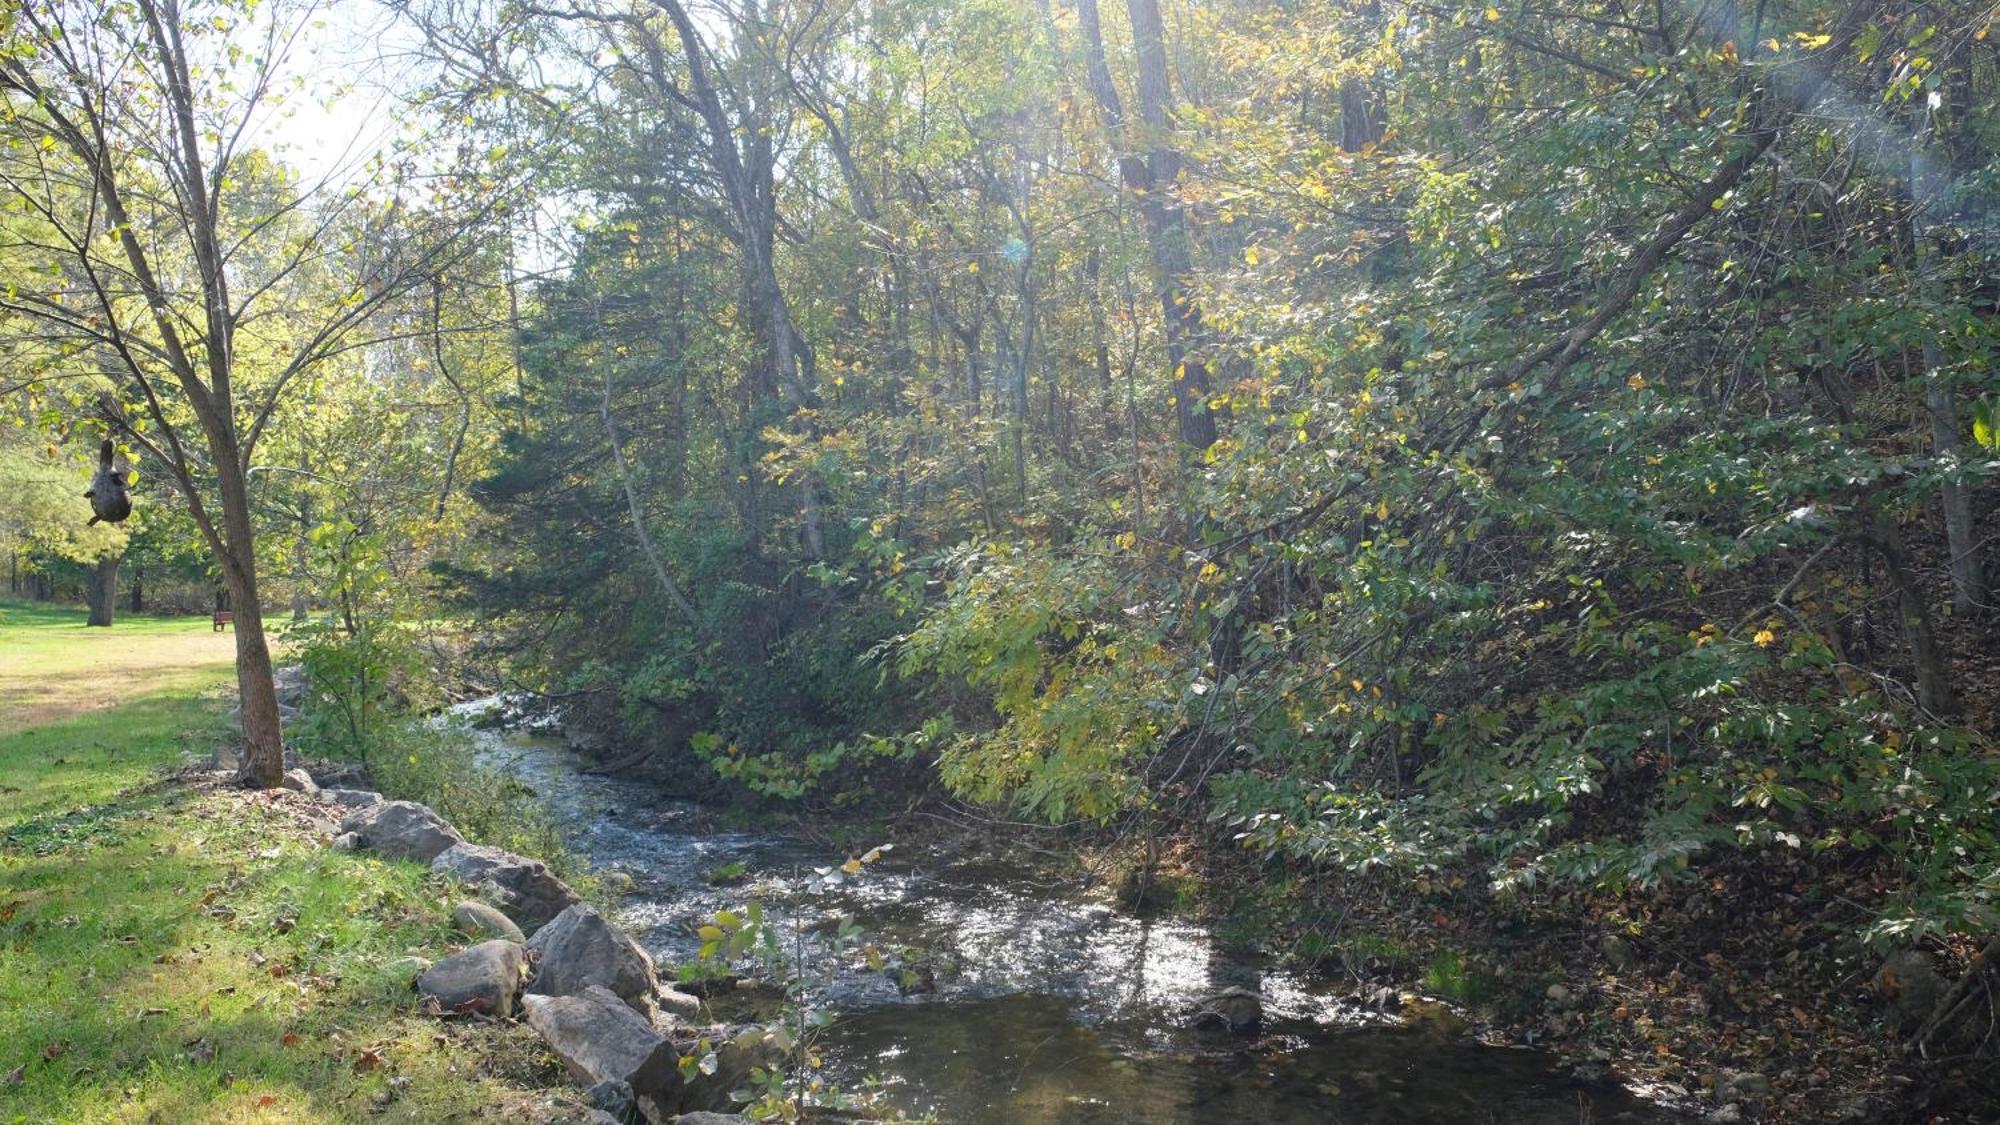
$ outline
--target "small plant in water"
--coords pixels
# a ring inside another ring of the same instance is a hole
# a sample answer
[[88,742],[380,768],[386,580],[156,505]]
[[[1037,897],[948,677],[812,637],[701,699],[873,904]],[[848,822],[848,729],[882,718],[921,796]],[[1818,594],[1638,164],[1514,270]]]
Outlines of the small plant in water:
[[[794,918],[785,926],[768,915],[760,902],[752,901],[739,910],[722,910],[696,930],[702,942],[695,962],[683,968],[682,979],[722,979],[743,961],[752,960],[785,997],[780,1010],[764,1022],[748,1025],[726,1040],[702,1038],[679,1062],[685,1080],[730,1073],[728,1077],[741,1083],[730,1091],[730,1098],[744,1104],[743,1114],[759,1121],[798,1121],[812,1108],[851,1110],[867,1108],[875,1101],[871,1092],[844,1092],[826,1081],[819,1041],[833,1014],[810,1004],[812,991],[827,984],[841,965],[858,959],[880,972],[884,963],[880,950],[864,941],[862,927],[843,915],[828,934],[811,936],[804,921]],[[891,848],[886,844],[817,874],[828,883],[855,878]]]
[[746,877],[748,869],[743,861],[731,861],[710,869],[704,873],[704,881],[713,886],[723,886],[740,882]]

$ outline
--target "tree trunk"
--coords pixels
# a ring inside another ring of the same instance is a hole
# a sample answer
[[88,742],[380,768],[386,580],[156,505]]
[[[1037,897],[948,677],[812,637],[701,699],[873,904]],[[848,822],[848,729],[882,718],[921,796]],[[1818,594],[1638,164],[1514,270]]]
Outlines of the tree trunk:
[[1949,716],[1958,712],[1959,704],[1951,685],[1948,663],[1937,642],[1928,607],[1897,525],[1888,514],[1878,511],[1874,514],[1871,538],[1884,559],[1886,572],[1896,592],[1899,618],[1910,651],[1919,706],[1936,716]]
[[[1964,485],[1947,481],[1940,488],[1948,550],[1954,613],[1962,618],[1974,615],[1986,606],[1987,590],[1970,496]],[[1936,254],[1931,239],[1929,213],[1940,197],[1936,162],[1925,142],[1935,135],[1926,109],[1925,123],[1910,149],[1910,231],[1919,298],[1934,291],[1928,280]],[[1961,450],[1957,405],[1943,370],[1943,358],[1932,330],[1926,329],[1921,347],[1923,397],[1930,424],[1934,458],[1952,466],[1960,462]]]
[[612,411],[610,370],[607,366],[602,369],[602,395],[600,401],[600,417],[613,458],[621,489],[627,502],[634,532],[661,588],[697,633],[702,631],[702,620],[691,601],[667,569],[648,530],[645,513],[634,487]]
[[[314,524],[311,494],[305,492],[301,496],[299,510],[299,532],[294,538],[292,553],[294,569],[293,581],[294,589],[291,602],[292,622],[301,623],[307,619],[309,606],[306,592],[310,560],[309,537]],[[301,469],[311,471],[311,460],[303,457]]]
[[[1183,164],[1181,153],[1171,145],[1173,126],[1169,111],[1171,92],[1163,25],[1157,0],[1127,0],[1137,62],[1137,85],[1141,123],[1154,145],[1144,156],[1121,152],[1118,158],[1122,179],[1135,197],[1147,234],[1157,283],[1178,431],[1184,445],[1195,451],[1205,450],[1217,441],[1217,423],[1208,400],[1210,381],[1202,348],[1206,336],[1200,306],[1190,288],[1192,256],[1184,211],[1176,192]],[[1085,36],[1088,79],[1111,133],[1124,149],[1128,124],[1108,66],[1096,0],[1082,0],[1078,9]]]
[[281,784],[284,767],[284,745],[270,653],[262,622],[247,480],[232,433],[212,424],[208,428],[219,487],[224,526],[219,560],[232,606],[243,742],[237,777],[246,786],[271,789]]
[[[1947,482],[1940,486],[1952,583],[1954,614],[1962,618],[1974,616],[1986,606],[1987,588],[1969,492],[1962,484]],[[1958,462],[1962,453],[1956,404],[1939,368],[1940,356],[1934,343],[1926,339],[1922,350],[1925,367],[1924,398],[1931,426],[1934,454],[1940,461]]]
[[90,567],[87,575],[86,598],[89,609],[87,626],[106,627],[112,626],[115,606],[117,574],[123,554],[103,556]]

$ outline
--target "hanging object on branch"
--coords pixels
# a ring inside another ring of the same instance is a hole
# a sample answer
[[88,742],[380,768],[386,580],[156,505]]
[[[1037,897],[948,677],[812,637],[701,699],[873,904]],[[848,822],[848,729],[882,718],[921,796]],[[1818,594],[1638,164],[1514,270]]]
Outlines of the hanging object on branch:
[[98,467],[84,496],[91,500],[94,514],[87,524],[93,526],[100,522],[119,523],[127,519],[132,512],[132,504],[125,473],[114,468],[114,445],[108,438],[101,443]]

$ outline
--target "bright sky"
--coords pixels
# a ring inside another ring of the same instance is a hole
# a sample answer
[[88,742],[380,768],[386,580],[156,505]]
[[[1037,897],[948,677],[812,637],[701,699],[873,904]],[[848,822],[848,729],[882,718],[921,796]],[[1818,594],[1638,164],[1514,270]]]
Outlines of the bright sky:
[[[302,34],[286,54],[282,66],[284,96],[257,114],[248,135],[249,143],[266,147],[299,173],[304,188],[340,188],[365,179],[370,157],[404,145],[420,164],[428,154],[422,138],[432,122],[408,105],[410,98],[432,74],[420,57],[423,35],[379,0],[295,0],[273,4],[268,1],[257,8],[258,19],[235,33],[239,48],[260,49],[275,11],[283,27],[298,26],[302,9],[313,13]],[[516,232],[515,266],[531,274],[558,268],[566,253],[562,233],[574,215],[557,200],[535,200],[543,223]]]
[[[285,95],[277,109],[261,111],[251,130],[252,141],[270,148],[300,172],[307,186],[328,179],[342,183],[360,172],[370,156],[385,149],[413,124],[397,92],[415,85],[408,61],[419,41],[417,35],[377,0],[318,0],[317,15],[283,61]],[[297,9],[287,5],[280,20],[295,21]],[[268,8],[258,28],[268,27]],[[291,81],[303,82],[302,88],[290,88]]]

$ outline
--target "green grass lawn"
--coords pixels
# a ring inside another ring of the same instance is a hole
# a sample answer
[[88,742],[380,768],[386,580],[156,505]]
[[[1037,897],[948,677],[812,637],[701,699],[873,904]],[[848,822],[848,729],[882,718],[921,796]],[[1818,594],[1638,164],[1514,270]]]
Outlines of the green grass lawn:
[[[67,716],[0,727],[0,1122],[239,1122],[562,1120],[579,1118],[573,1095],[544,1093],[561,1080],[552,1059],[524,1026],[440,1022],[416,1013],[408,983],[388,966],[409,953],[436,959],[457,947],[447,922],[455,891],[417,867],[326,850],[324,808],[297,793],[246,793],[206,770],[175,768],[205,759],[226,730],[218,684],[228,682],[228,664],[215,665],[205,632],[170,620],[122,622],[136,643],[114,657],[62,613],[0,605],[1,681],[17,688],[39,716],[63,715],[71,688],[56,670],[90,669],[114,658],[146,685],[112,706],[68,707]],[[133,663],[133,651],[152,652],[159,676]],[[22,653],[48,676],[21,672]]]
[[0,599],[0,734],[87,712],[109,710],[132,698],[167,693],[182,695],[233,682],[234,638],[230,632],[215,632],[208,617],[121,615],[110,628],[88,628],[81,608]]

